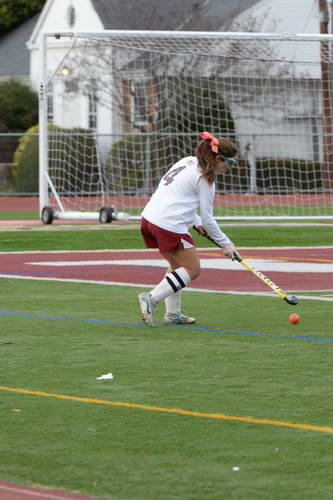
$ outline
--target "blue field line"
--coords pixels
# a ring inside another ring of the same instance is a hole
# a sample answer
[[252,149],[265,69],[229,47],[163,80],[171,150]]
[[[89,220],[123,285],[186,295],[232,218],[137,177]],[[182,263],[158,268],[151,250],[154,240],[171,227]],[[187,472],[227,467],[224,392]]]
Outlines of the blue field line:
[[[222,333],[233,334],[248,335],[265,337],[269,337],[310,341],[333,342],[333,338],[326,338],[314,337],[299,335],[292,336],[276,333],[270,333],[254,332],[231,330],[209,328],[178,325],[165,326],[156,324],[154,328],[165,328],[178,329],[182,330],[203,332]],[[92,319],[86,318],[79,318],[68,316],[55,316],[38,314],[4,311],[0,311],[0,315],[16,316],[26,318],[49,319],[86,322],[89,323],[117,325],[140,326],[147,326],[142,323],[107,320]]]

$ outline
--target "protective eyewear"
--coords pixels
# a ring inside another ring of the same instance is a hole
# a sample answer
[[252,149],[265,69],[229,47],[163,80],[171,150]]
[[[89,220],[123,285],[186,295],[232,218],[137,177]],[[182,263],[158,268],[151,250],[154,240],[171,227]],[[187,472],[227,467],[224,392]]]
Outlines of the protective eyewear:
[[217,157],[225,162],[225,168],[226,166],[227,170],[231,170],[233,168],[237,167],[238,165],[237,161],[233,158],[229,157],[225,157],[224,155],[217,155]]

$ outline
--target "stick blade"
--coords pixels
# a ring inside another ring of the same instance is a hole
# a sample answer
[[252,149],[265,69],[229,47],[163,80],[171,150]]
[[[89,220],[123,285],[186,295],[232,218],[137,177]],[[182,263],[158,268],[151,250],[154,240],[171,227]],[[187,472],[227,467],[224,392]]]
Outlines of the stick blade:
[[288,304],[293,305],[297,305],[299,302],[299,298],[296,296],[287,297],[289,296],[285,297],[284,299]]

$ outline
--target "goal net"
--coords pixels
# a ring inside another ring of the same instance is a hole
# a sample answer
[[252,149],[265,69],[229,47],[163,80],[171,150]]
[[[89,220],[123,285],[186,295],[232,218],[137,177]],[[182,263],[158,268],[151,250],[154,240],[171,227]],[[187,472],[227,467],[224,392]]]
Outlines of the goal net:
[[333,117],[331,45],[333,38],[329,35],[242,33],[145,32],[103,31],[98,33],[78,33],[44,34],[41,51],[43,72],[40,88],[40,210],[45,212],[43,222],[48,223],[54,218],[93,218],[106,222],[118,212],[118,219],[124,211],[132,218],[137,218],[164,173],[180,158],[193,154],[201,131],[206,130],[218,137],[227,136],[239,147],[239,167],[230,174],[225,175],[216,181],[215,215],[217,219],[333,218],[333,168],[332,123]]

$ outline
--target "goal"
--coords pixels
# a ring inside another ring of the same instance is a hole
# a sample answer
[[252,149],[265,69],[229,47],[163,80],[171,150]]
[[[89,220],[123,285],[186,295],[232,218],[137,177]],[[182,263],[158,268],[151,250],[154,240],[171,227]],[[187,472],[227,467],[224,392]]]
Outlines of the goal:
[[97,33],[69,32],[43,34],[41,46],[40,123],[40,213],[44,223],[51,223],[54,218],[94,219],[109,223],[113,219],[138,219],[143,208],[166,170],[182,157],[192,155],[201,131],[206,130],[217,136],[228,136],[239,147],[239,167],[231,174],[227,174],[216,182],[215,215],[217,219],[333,219],[333,157],[332,130],[333,110],[332,35],[257,33],[230,33],[119,31],[102,31]]

